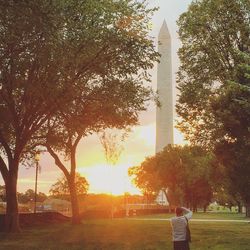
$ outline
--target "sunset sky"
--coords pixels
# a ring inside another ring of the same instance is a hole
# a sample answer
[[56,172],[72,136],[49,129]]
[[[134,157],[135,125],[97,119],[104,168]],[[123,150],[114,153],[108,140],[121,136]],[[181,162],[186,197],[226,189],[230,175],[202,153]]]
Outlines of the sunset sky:
[[[127,171],[129,167],[139,165],[146,157],[154,154],[155,150],[155,111],[156,109],[154,105],[150,105],[148,110],[140,115],[140,125],[133,128],[123,145],[124,149],[119,160],[115,166],[108,166],[105,160],[105,156],[97,135],[93,135],[82,140],[78,148],[77,155],[77,160],[78,172],[87,179],[90,184],[90,193],[104,193],[121,194],[125,192],[138,193],[140,191],[133,187],[127,175]],[[175,73],[178,67],[178,60],[176,52],[180,44],[176,31],[177,31],[176,21],[179,15],[185,11],[192,0],[149,0],[152,6],[159,6],[160,8],[153,18],[152,23],[152,33],[155,38],[155,42],[157,42],[157,36],[164,19],[166,19],[172,38],[173,79],[175,79]],[[56,179],[62,175],[61,171],[56,167],[53,160],[47,153],[41,156],[40,164],[42,168],[38,178],[38,192],[48,193],[52,184],[56,182]],[[31,168],[27,169],[21,166],[19,172],[18,191],[23,192],[30,188],[34,190],[35,172],[35,168]],[[179,132],[175,131],[175,144],[183,143],[183,140]],[[156,66],[152,73],[152,86],[156,90]],[[176,100],[176,91],[174,91],[174,100]],[[2,178],[0,184],[3,184]]]

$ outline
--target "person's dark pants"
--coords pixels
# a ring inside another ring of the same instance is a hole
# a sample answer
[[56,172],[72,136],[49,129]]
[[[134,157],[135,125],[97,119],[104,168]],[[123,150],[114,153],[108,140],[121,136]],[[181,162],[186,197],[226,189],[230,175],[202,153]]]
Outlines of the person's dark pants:
[[190,250],[189,246],[189,242],[187,241],[173,241],[173,244],[174,250]]

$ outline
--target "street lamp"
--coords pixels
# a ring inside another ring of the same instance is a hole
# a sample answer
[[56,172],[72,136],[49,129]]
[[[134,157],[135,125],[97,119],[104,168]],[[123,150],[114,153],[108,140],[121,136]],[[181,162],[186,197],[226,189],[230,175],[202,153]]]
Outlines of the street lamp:
[[38,171],[40,156],[40,152],[37,152],[35,155],[35,161],[36,165],[35,166],[36,170],[35,183],[35,190],[34,205],[34,213],[36,213],[36,209],[37,195],[37,183],[38,175]]

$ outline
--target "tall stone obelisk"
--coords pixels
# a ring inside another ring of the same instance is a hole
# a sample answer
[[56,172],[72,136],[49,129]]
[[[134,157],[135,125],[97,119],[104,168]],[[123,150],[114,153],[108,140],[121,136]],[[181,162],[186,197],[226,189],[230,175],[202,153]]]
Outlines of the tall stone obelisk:
[[156,114],[156,153],[162,150],[166,145],[174,143],[173,132],[173,104],[172,71],[171,48],[171,37],[165,19],[160,30],[158,38],[158,51],[161,55],[160,62],[157,69],[157,87],[158,95],[160,103],[160,107],[157,107]]

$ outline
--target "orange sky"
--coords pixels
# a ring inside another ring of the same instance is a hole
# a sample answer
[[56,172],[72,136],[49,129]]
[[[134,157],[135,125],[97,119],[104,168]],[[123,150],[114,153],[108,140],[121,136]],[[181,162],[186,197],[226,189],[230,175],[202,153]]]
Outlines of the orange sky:
[[[141,193],[132,183],[127,173],[128,167],[139,165],[145,158],[145,157],[154,155],[155,149],[155,123],[150,123],[145,125],[135,127],[123,144],[124,149],[121,154],[120,158],[114,166],[110,166],[106,161],[103,149],[96,134],[83,139],[80,143],[77,152],[77,171],[88,180],[90,186],[89,193],[103,193],[122,194],[126,191],[135,194]],[[51,186],[62,173],[55,165],[53,159],[47,154],[42,155],[40,160],[41,172],[38,177],[38,192],[43,192],[48,193]],[[21,166],[18,182],[18,192],[24,192],[30,188],[34,189],[35,181],[35,168],[26,169]],[[175,142],[179,144],[184,141],[176,131],[175,136]]]

